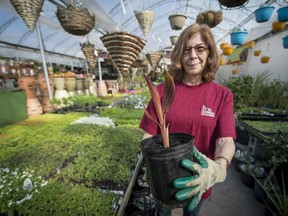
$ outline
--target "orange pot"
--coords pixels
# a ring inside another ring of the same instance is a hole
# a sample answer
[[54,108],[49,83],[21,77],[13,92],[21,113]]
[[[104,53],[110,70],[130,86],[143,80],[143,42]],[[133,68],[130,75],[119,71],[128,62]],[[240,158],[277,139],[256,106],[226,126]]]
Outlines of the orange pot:
[[234,49],[232,46],[228,46],[224,48],[223,49],[223,54],[226,55],[231,55],[233,53]]
[[266,56],[262,56],[264,57],[261,57],[261,63],[263,63],[264,64],[269,62],[270,58],[271,57]]
[[286,22],[273,22],[272,24],[272,28],[274,32],[281,31],[285,29],[285,26]]
[[259,56],[261,54],[261,50],[258,50],[254,51],[254,56]]
[[246,45],[250,48],[253,48],[255,45],[255,41],[248,41],[250,42],[246,42],[245,45]]
[[223,43],[220,44],[220,47],[222,50],[226,47],[228,47],[228,43],[223,42]]

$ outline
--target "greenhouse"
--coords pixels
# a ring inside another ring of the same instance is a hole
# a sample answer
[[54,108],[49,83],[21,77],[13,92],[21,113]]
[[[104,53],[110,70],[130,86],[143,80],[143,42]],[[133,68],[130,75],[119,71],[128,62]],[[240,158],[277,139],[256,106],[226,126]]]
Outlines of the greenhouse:
[[128,216],[149,215],[180,216],[185,215],[208,216],[229,215],[288,216],[288,72],[288,0],[144,0],[1,0],[0,7],[0,215],[63,215]]

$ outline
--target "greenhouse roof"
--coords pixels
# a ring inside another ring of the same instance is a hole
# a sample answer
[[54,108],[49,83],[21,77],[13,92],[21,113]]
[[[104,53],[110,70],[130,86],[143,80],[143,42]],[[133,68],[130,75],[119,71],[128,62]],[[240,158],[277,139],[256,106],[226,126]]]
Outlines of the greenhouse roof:
[[[106,50],[101,41],[100,37],[107,33],[118,31],[123,31],[144,38],[147,42],[142,52],[145,53],[167,49],[171,49],[170,36],[179,35],[181,31],[172,30],[168,18],[171,14],[180,13],[186,14],[188,18],[185,22],[184,28],[189,25],[195,22],[198,14],[208,10],[223,11],[223,21],[212,29],[218,44],[224,41],[229,42],[230,38],[229,36],[232,30],[238,27],[246,29],[249,33],[248,40],[256,39],[266,34],[271,31],[271,23],[277,20],[277,9],[287,4],[287,1],[271,0],[248,0],[244,6],[236,9],[229,9],[220,5],[218,0],[188,1],[190,0],[144,0],[146,1],[135,0],[74,0],[74,4],[83,8],[87,8],[90,13],[95,15],[95,23],[94,28],[87,36],[75,36],[68,33],[63,29],[56,16],[57,7],[65,7],[70,4],[70,0],[45,0],[39,20],[39,24],[43,40],[45,52],[50,52],[49,59],[54,62],[51,58],[57,58],[57,56],[83,59],[85,58],[81,50],[80,44],[87,41],[94,44],[98,50]],[[27,57],[26,50],[31,48],[35,50],[35,56],[39,47],[39,43],[36,26],[31,32],[11,4],[9,0],[1,0],[0,7],[0,55],[10,57],[16,57],[23,58]],[[149,10],[155,12],[155,18],[149,33],[145,37],[135,16],[134,11]],[[255,20],[255,16],[254,11],[265,4],[273,5],[275,7],[272,17],[269,22],[259,24]],[[29,58],[33,58],[33,53],[29,52]]]

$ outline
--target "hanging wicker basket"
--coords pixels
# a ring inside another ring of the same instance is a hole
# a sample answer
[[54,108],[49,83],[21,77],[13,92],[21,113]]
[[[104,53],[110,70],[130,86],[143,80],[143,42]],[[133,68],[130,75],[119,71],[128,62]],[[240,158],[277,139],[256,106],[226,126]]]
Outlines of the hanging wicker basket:
[[196,23],[201,24],[205,24],[209,26],[211,28],[215,27],[217,25],[222,22],[223,18],[223,14],[222,11],[216,11],[208,10],[210,11],[206,11],[197,15]]
[[220,6],[224,6],[228,8],[235,8],[243,6],[249,2],[249,0],[218,0],[220,4]]
[[155,17],[155,13],[152,11],[146,10],[142,10],[144,11],[138,11],[134,12],[137,19],[142,29],[144,36],[146,37],[151,28],[152,25]]
[[64,30],[69,33],[74,35],[78,35],[79,36],[88,34],[93,28],[95,23],[95,16],[90,15],[87,9],[86,8],[81,10],[78,9],[74,7],[70,4],[67,8],[64,9],[59,7],[57,8],[57,12],[56,14],[59,21]]
[[148,60],[152,68],[155,69],[158,65],[163,56],[163,53],[159,52],[151,52],[153,53],[148,53],[146,56],[146,57]]
[[85,56],[91,67],[94,68],[96,66],[97,60],[97,56],[95,56],[95,48],[94,44],[92,44],[88,42],[87,43],[83,43],[81,46],[81,49]]
[[37,21],[40,15],[41,10],[44,2],[44,0],[24,0],[26,1],[20,0],[10,0],[11,3],[17,12],[21,17],[24,21],[30,31],[33,31],[35,27]]
[[115,33],[110,33],[105,35],[100,38],[104,45],[107,49],[110,55],[112,61],[117,70],[123,77],[127,77],[130,75],[129,70],[138,57],[139,54],[144,47],[146,43],[147,42],[143,39],[137,36],[124,32],[113,32]]

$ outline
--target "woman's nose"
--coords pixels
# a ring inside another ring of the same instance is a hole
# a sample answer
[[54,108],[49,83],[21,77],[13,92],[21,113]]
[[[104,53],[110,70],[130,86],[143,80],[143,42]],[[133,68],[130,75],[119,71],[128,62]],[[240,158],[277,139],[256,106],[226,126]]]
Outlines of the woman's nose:
[[192,58],[197,58],[198,56],[195,49],[193,48],[191,48],[189,52],[189,57]]

